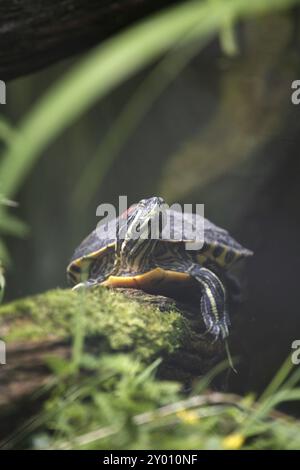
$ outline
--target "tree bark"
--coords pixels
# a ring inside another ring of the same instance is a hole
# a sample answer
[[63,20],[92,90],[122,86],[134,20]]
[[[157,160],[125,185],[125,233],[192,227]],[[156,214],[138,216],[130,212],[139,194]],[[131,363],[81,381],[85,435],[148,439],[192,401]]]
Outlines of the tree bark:
[[73,54],[78,53],[100,42],[119,30],[148,15],[180,0],[118,0],[0,0],[0,79],[7,80],[32,72]]

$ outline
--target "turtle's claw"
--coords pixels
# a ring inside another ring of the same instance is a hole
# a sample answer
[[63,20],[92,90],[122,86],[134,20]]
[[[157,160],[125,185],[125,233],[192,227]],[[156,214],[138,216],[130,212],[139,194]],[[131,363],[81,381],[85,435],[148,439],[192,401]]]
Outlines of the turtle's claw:
[[210,315],[201,313],[206,327],[206,329],[203,334],[204,337],[208,334],[212,335],[214,337],[213,342],[217,341],[220,337],[224,340],[229,334],[229,329],[230,323],[229,318],[226,312],[224,312],[224,314],[223,318],[217,321],[214,321],[214,320]]
[[95,280],[89,280],[87,281],[81,282],[75,285],[72,289],[73,290],[79,290],[92,287],[96,285],[97,283],[97,281]]

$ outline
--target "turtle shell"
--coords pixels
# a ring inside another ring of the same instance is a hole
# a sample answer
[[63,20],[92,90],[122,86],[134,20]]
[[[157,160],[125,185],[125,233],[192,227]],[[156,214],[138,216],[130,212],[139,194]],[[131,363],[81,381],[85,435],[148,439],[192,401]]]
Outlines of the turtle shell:
[[[241,245],[224,229],[219,227],[200,215],[199,214],[183,213],[171,210],[166,210],[166,218],[169,222],[163,226],[160,237],[161,243],[167,242],[178,243],[192,243],[191,248],[196,255],[199,263],[203,263],[207,261],[211,261],[224,268],[228,268],[239,259],[245,257],[252,255],[252,252]],[[68,269],[74,264],[79,265],[85,260],[93,259],[101,255],[114,248],[116,239],[116,223],[120,218],[116,218],[105,224],[98,224],[97,228],[86,237],[75,251],[71,259]],[[197,231],[197,227],[202,227],[201,233],[205,236],[202,239]]]
[[115,219],[107,224],[106,229],[104,225],[98,225],[81,243],[75,251],[71,259],[71,262],[83,258],[92,257],[103,252],[109,247],[114,245],[116,240],[115,235]]
[[[203,264],[206,260],[210,260],[223,268],[228,268],[234,263],[240,259],[245,257],[252,256],[253,252],[245,248],[232,237],[227,230],[219,227],[211,222],[207,219],[198,214],[184,213],[168,210],[167,213],[167,220],[170,220],[170,227],[164,227],[162,231],[162,239],[171,242],[188,242],[192,244],[186,245],[187,249],[191,249],[197,252],[197,259],[199,263]],[[168,236],[171,232],[171,237]],[[203,238],[201,236],[202,232]]]

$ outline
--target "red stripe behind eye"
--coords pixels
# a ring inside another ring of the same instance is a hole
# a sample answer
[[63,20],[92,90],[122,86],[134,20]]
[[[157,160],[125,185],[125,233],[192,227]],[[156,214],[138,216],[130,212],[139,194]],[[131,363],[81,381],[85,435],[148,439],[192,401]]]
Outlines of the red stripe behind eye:
[[137,204],[134,204],[131,206],[125,211],[121,214],[120,218],[123,219],[127,219],[130,214],[132,213],[135,208]]

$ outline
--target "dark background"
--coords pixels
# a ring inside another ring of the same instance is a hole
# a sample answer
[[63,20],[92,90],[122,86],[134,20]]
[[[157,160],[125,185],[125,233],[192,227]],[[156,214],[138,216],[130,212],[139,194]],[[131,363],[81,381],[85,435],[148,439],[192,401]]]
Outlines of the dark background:
[[[240,31],[240,51],[236,58],[225,57],[216,40],[208,45],[184,70],[153,105],[109,168],[96,193],[89,194],[89,186],[84,189],[85,198],[74,200],[74,192],[78,186],[82,173],[121,109],[150,71],[147,70],[125,83],[103,101],[97,104],[51,145],[39,160],[15,199],[20,206],[12,211],[29,225],[30,231],[26,239],[6,238],[12,261],[7,273],[6,301],[57,287],[67,287],[65,269],[75,247],[97,225],[96,206],[104,201],[117,204],[119,195],[127,195],[130,203],[152,195],[162,195],[168,203],[204,203],[206,217],[229,230],[238,241],[255,252],[253,258],[246,262],[240,274],[245,298],[236,320],[239,326],[235,349],[243,354],[246,372],[238,382],[238,389],[263,389],[290,352],[292,341],[300,338],[299,291],[299,256],[300,218],[299,214],[300,180],[299,148],[300,142],[300,107],[291,103],[291,82],[300,78],[300,66],[297,16],[284,14],[247,22]],[[5,115],[15,123],[51,83],[73,64],[73,59],[9,83]]]

